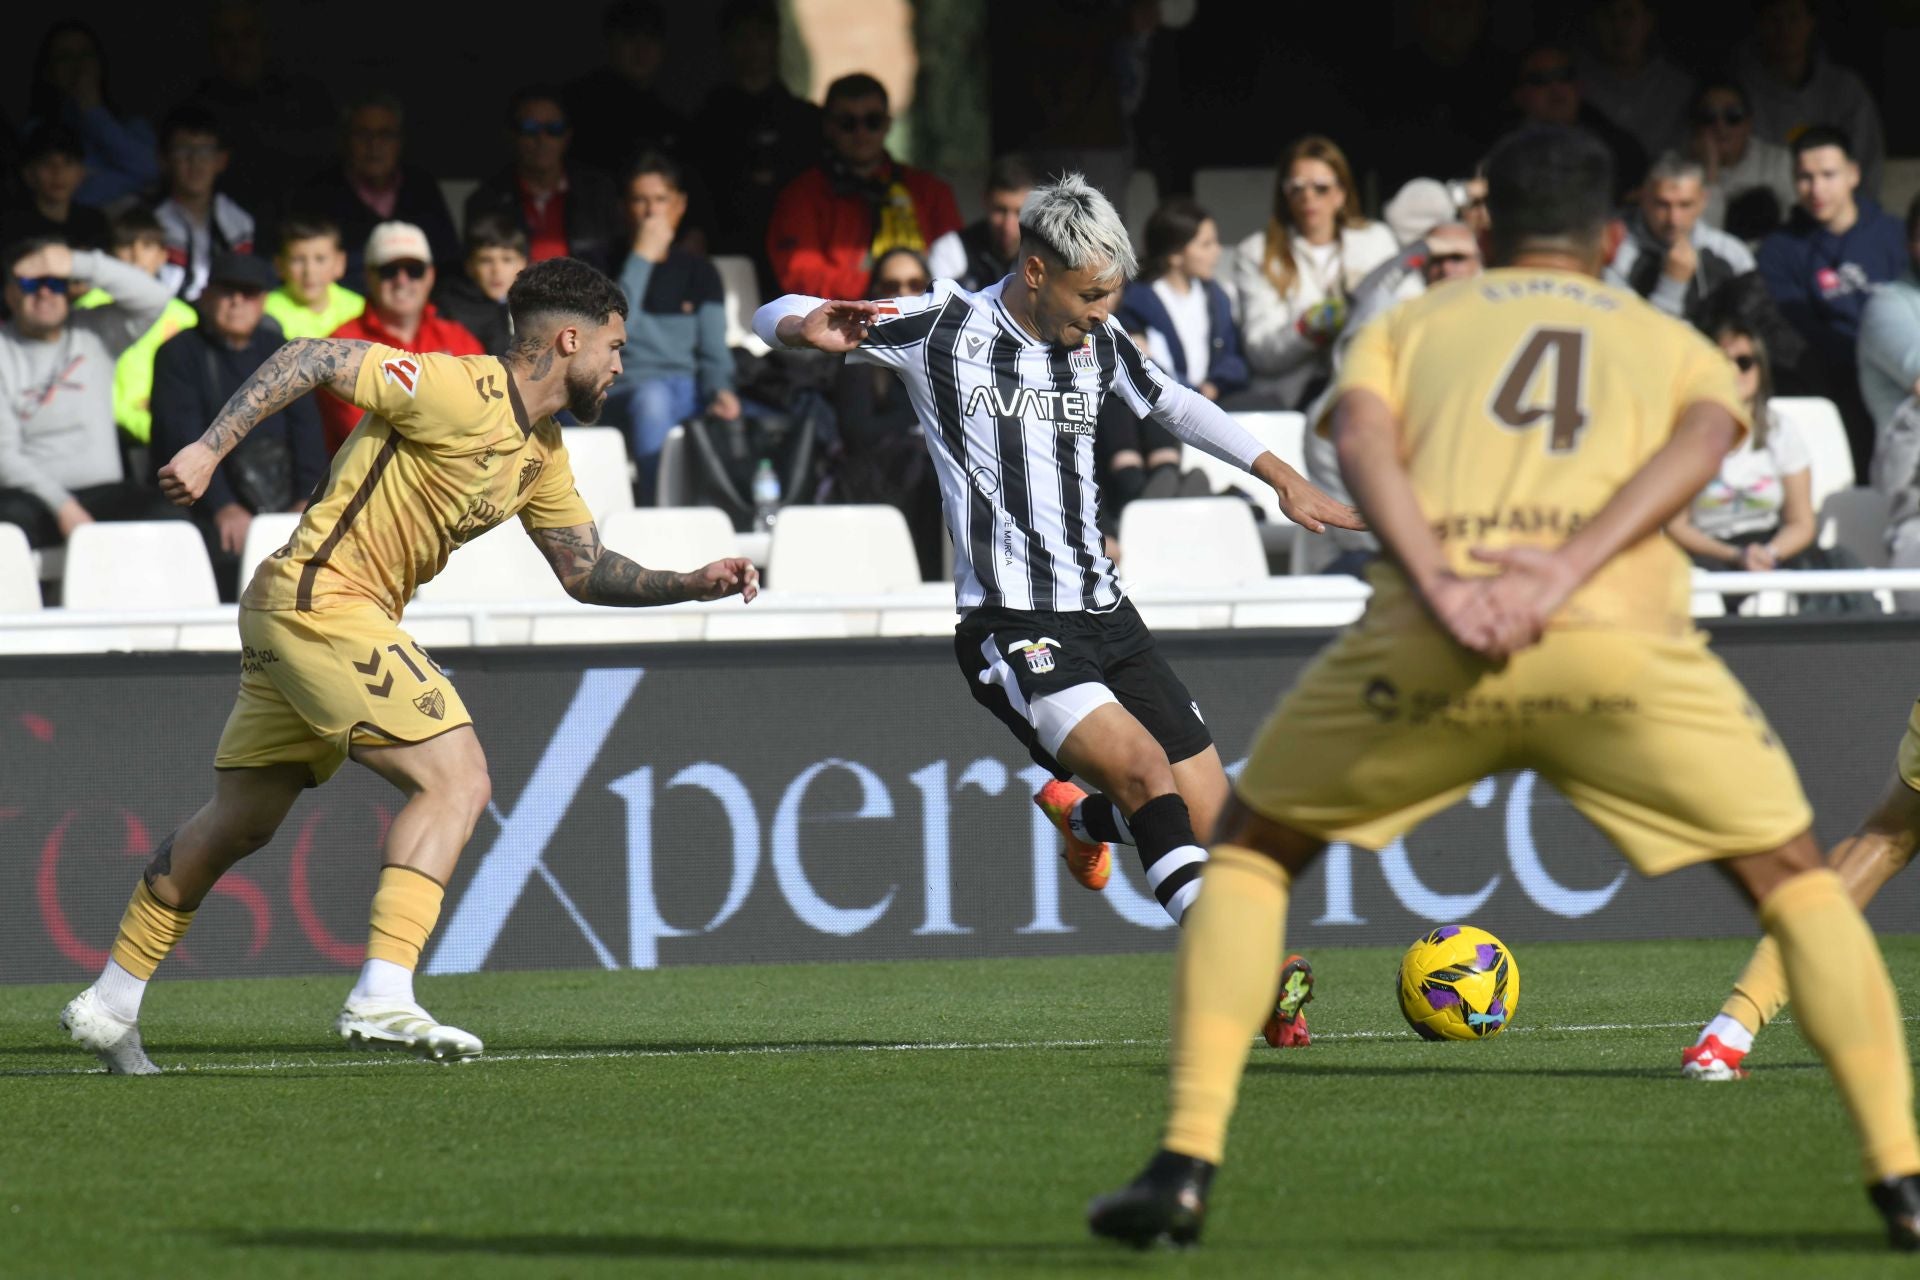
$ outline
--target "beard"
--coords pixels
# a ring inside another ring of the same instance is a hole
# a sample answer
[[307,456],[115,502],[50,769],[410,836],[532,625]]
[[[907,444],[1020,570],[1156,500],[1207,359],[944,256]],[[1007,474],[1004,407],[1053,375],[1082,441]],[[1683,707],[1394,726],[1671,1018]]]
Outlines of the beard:
[[565,385],[568,412],[581,424],[590,424],[596,421],[605,401],[605,394],[599,387],[599,375],[569,370],[566,376]]

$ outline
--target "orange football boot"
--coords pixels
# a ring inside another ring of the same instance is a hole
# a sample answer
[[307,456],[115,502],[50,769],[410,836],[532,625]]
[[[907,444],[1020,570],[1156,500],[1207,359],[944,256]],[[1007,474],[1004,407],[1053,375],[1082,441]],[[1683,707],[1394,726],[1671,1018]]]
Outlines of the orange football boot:
[[1073,877],[1086,888],[1097,891],[1104,889],[1111,875],[1112,863],[1108,844],[1084,841],[1075,835],[1069,821],[1072,809],[1087,796],[1082,789],[1070,783],[1050,779],[1034,797],[1034,802],[1062,833],[1064,841],[1062,855]]

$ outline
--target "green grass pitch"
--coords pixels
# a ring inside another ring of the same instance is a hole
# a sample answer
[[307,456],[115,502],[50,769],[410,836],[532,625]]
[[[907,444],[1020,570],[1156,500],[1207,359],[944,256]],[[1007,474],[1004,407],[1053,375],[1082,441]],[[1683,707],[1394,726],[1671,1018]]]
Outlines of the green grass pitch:
[[[150,1052],[171,1074],[134,1080],[87,1073],[53,1022],[69,988],[0,987],[0,1276],[49,1276],[1467,1276],[1805,1276],[1909,1273],[1912,1261],[1884,1254],[1841,1109],[1809,1048],[1783,1023],[1760,1043],[1755,1077],[1738,1085],[1691,1086],[1677,1076],[1678,1052],[1716,1005],[1747,947],[1722,942],[1521,946],[1523,990],[1514,1030],[1489,1043],[1425,1044],[1406,1031],[1391,1000],[1395,955],[1375,948],[1321,952],[1312,1048],[1279,1054],[1258,1046],[1200,1252],[1133,1255],[1087,1239],[1081,1213],[1088,1197],[1129,1178],[1152,1148],[1162,1111],[1168,957],[475,976],[422,982],[436,1013],[484,1035],[487,1060],[452,1068],[350,1052],[329,1038],[340,979],[156,983],[145,1012]],[[1920,937],[1886,940],[1896,980],[1920,1008]]]

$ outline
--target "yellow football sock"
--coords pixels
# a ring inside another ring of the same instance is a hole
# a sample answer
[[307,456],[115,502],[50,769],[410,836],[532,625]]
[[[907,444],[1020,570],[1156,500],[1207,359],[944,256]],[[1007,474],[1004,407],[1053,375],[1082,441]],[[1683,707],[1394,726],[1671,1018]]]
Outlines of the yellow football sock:
[[1756,1034],[1773,1019],[1788,1002],[1787,974],[1781,959],[1779,945],[1771,935],[1761,940],[1722,1008],[1721,1013],[1738,1021],[1748,1032]]
[[1174,985],[1170,1079],[1170,1109],[1162,1145],[1168,1150],[1218,1164],[1222,1159],[1226,1131],[1253,1038],[1274,1007],[1290,888],[1290,875],[1273,859],[1243,847],[1225,844],[1212,850],[1202,876],[1202,888],[1185,918]]
[[1916,1135],[1911,1068],[1898,1003],[1879,948],[1839,877],[1832,870],[1823,869],[1799,875],[1779,887],[1759,906],[1760,922],[1777,942],[1803,1034],[1823,1057],[1854,1123],[1868,1181],[1920,1171],[1920,1135]]
[[406,867],[389,865],[382,868],[371,912],[371,928],[367,952],[368,958],[387,961],[411,971],[417,967],[421,952],[437,921],[444,894],[442,886],[425,874]]
[[194,913],[177,909],[158,900],[143,879],[136,887],[124,914],[111,954],[115,962],[141,980],[150,980],[159,965],[184,936],[191,924]]

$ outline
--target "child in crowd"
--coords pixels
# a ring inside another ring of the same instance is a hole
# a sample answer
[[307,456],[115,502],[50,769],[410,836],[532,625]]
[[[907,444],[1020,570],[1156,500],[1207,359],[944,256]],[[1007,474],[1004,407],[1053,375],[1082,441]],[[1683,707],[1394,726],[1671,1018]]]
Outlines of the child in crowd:
[[76,132],[61,124],[43,124],[30,131],[21,150],[20,171],[28,199],[0,216],[0,243],[10,244],[36,236],[58,236],[74,248],[107,248],[107,220],[98,210],[76,204],[73,197],[85,178],[84,145]]
[[[148,331],[123,352],[116,363],[113,398],[115,421],[127,439],[122,443],[145,447],[151,437],[150,401],[156,351],[165,342],[184,329],[196,326],[198,318],[195,309],[175,296]],[[153,214],[137,206],[116,215],[108,224],[107,243],[112,256],[158,278],[168,259],[164,230]],[[94,288],[75,303],[80,309],[106,305],[113,300],[105,290]],[[145,476],[145,468],[129,468],[129,475]]]
[[482,343],[489,354],[503,355],[513,337],[506,301],[509,288],[529,263],[528,240],[522,227],[502,215],[488,214],[475,217],[467,229],[465,275],[447,277],[437,288],[433,299],[439,311],[469,329]]
[[297,214],[281,224],[280,245],[275,261],[281,285],[266,296],[265,313],[278,325],[287,339],[328,336],[342,324],[363,314],[365,297],[340,285],[348,261],[338,226],[324,217]]
[[178,108],[163,121],[159,138],[165,194],[153,211],[166,232],[168,260],[160,278],[179,297],[191,303],[205,286],[212,257],[219,252],[253,253],[255,228],[253,216],[216,188],[230,160],[217,118],[206,108],[190,105]]

